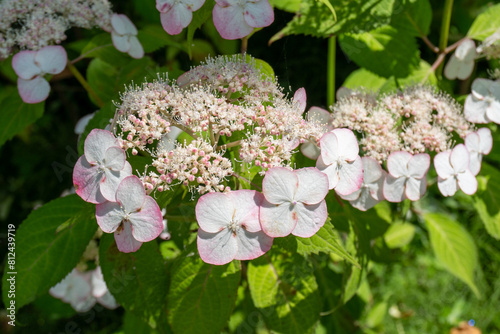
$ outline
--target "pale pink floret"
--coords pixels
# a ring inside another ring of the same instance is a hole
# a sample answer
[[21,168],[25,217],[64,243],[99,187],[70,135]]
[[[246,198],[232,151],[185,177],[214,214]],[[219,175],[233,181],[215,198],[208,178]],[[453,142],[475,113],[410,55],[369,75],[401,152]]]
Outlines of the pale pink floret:
[[299,169],[294,171],[281,167],[275,167],[267,171],[263,181],[263,193],[265,197],[260,212],[260,221],[263,231],[268,235],[274,237],[282,237],[291,234],[301,237],[310,237],[316,233],[325,223],[327,216],[327,208],[324,199],[328,191],[328,180],[325,174],[313,167]]
[[476,47],[474,41],[470,39],[465,39],[457,48],[455,52],[450,59],[447,64],[444,70],[444,73],[447,78],[451,80],[458,78],[458,79],[463,80],[467,79],[471,74],[474,68],[474,61],[477,56]]
[[213,21],[216,28],[223,39],[239,39],[249,35],[255,28],[265,27],[270,25],[274,20],[274,12],[268,0],[216,0],[216,4],[213,10]]
[[404,151],[399,151],[390,154],[387,161],[388,174],[384,181],[383,190],[383,194],[386,199],[391,202],[400,202],[407,198],[413,201],[417,201],[422,197],[426,190],[427,184],[426,175],[430,166],[430,156],[425,153],[413,155]]
[[73,173],[73,181],[76,192],[83,200],[95,204],[107,201],[115,201],[115,196],[118,186],[123,179],[132,174],[132,170],[131,166],[126,160],[125,153],[119,146],[119,141],[115,138],[111,132],[99,129],[93,129],[87,137],[84,144],[84,155],[80,157],[75,165]]
[[475,193],[477,189],[477,180],[469,168],[469,152],[464,144],[459,144],[451,151],[442,152],[436,155],[434,159],[434,164],[438,177],[438,188],[444,196],[453,196],[459,188],[467,195],[471,195]]
[[382,189],[383,191],[383,184],[387,173],[383,170],[378,162],[374,158],[368,157],[362,157],[363,169],[363,183],[361,188],[349,195],[341,196],[344,199],[350,201],[352,206],[362,211],[365,211],[371,208],[384,199]]
[[12,63],[13,69],[19,77],[17,83],[19,93],[22,99],[26,103],[38,103],[45,100],[48,96],[50,91],[50,85],[43,75],[50,74],[57,74],[62,72],[66,66],[67,60],[67,55],[65,49],[60,46],[47,46],[37,51],[22,51],[13,56]]
[[[322,133],[325,133],[333,130],[332,121],[332,114],[323,108],[312,106],[306,114],[306,121],[319,124],[321,129]],[[308,140],[301,145],[301,151],[303,155],[311,159],[316,160],[320,155],[321,151],[318,144],[315,140]]]
[[161,210],[155,200],[151,197],[146,195],[143,184],[137,176],[128,176],[122,180],[116,192],[116,202],[104,202],[96,206],[96,218],[98,224],[105,233],[114,233],[118,249],[123,252],[133,252],[137,250],[143,242],[147,242],[152,240],[159,236],[163,230]]
[[485,123],[494,122],[500,125],[500,82],[490,80],[481,78],[477,78],[472,85],[472,93],[467,98],[464,105],[464,115],[467,120],[474,123]]
[[197,244],[200,256],[204,262],[217,265],[227,264],[233,260],[250,260],[261,256],[271,248],[273,239],[263,232],[259,223],[259,212],[263,197],[261,193],[253,190],[239,190],[226,193],[208,193],[201,197],[196,206],[196,217],[200,227],[198,231]]
[[329,184],[329,189],[334,189],[340,195],[349,195],[361,187],[363,180],[363,173],[362,162],[359,153],[359,148],[357,140],[353,132],[348,129],[336,129],[323,135],[320,141],[321,154],[317,160],[316,167],[328,176]]
[[469,152],[469,159],[470,157],[469,167],[471,171],[474,175],[478,174],[481,168],[482,156],[489,154],[492,148],[493,142],[492,135],[490,129],[486,128],[482,128],[477,131],[469,133],[465,139],[465,145]]
[[300,112],[303,113],[305,110],[307,102],[307,97],[305,89],[303,87],[298,89],[297,90],[294,94],[293,101],[293,102],[298,104]]
[[128,53],[132,58],[141,59],[144,55],[144,50],[137,37],[138,32],[135,26],[127,16],[122,14],[113,14],[111,18],[112,30],[111,34],[112,38],[113,44],[118,51]]
[[160,17],[163,28],[169,35],[178,35],[183,29],[189,25],[192,19],[193,12],[201,8],[206,0],[156,0],[156,9],[161,13]]

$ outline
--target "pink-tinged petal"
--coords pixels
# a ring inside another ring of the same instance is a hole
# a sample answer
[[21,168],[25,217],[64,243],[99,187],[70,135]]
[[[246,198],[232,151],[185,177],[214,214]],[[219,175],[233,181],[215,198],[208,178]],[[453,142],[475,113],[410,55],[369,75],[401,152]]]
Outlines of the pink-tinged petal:
[[122,14],[113,14],[111,18],[111,23],[114,31],[121,35],[137,35],[138,32],[135,26],[132,22],[126,15]]
[[201,196],[195,208],[196,218],[200,228],[209,233],[216,233],[226,228],[233,218],[236,209],[231,198],[231,193],[217,193],[209,193]]
[[472,132],[468,134],[465,139],[464,142],[469,152],[479,152],[480,150],[480,138],[478,133],[476,132]]
[[427,186],[427,181],[425,177],[418,179],[410,177],[406,182],[405,193],[406,197],[412,201],[416,201],[420,199],[425,193]]
[[385,199],[383,195],[383,186],[387,173],[383,169],[381,178],[376,181],[376,182],[368,184],[367,186],[369,190],[370,195],[375,199],[379,201],[381,201]]
[[75,191],[84,201],[96,204],[105,202],[106,200],[102,194],[100,190],[100,183],[103,175],[99,173],[99,166],[89,164],[84,155],[77,160],[73,172],[73,182],[75,189]]
[[437,173],[439,177],[443,178],[441,179],[446,179],[454,175],[454,170],[450,162],[451,151],[446,151],[444,152],[438,153],[434,158],[434,165]]
[[295,201],[304,203],[305,204],[316,204],[323,201],[329,190],[329,184],[328,177],[324,173],[313,167],[308,167],[296,170],[295,169],[295,174],[298,176],[299,182],[298,188],[294,198]]
[[362,187],[361,188],[357,190],[350,194],[346,195],[341,195],[340,197],[345,200],[349,201],[353,201],[358,199],[361,195],[364,190],[368,191],[366,188]]
[[199,254],[202,260],[207,263],[217,265],[222,265],[230,262],[234,259],[238,252],[238,244],[236,236],[229,229],[225,229],[217,233],[210,233],[206,232],[200,228],[197,235],[197,245]]
[[339,171],[339,180],[335,188],[336,193],[340,195],[347,195],[357,190],[362,186],[363,182],[363,167],[361,158],[358,155],[358,158],[351,162],[346,162],[341,165]]
[[297,215],[297,223],[295,227],[291,233],[296,236],[305,238],[313,236],[324,224],[328,216],[326,203],[324,200],[314,205],[305,205],[301,203],[297,203],[295,207],[295,211]]
[[106,151],[113,146],[119,146],[118,140],[114,137],[112,133],[106,130],[98,129],[93,129],[89,134],[85,140],[84,145],[84,150],[86,159],[91,163],[102,162],[105,158]]
[[36,52],[34,51],[21,51],[13,56],[12,61],[12,66],[17,75],[22,79],[29,80],[36,76],[41,74],[42,72],[35,62],[35,58]]
[[402,202],[405,198],[405,188],[406,178],[402,177],[396,178],[389,174],[388,174],[384,181],[383,190],[383,194],[385,199],[391,202]]
[[99,265],[95,270],[91,272],[92,295],[97,298],[102,296],[108,292],[108,289],[104,280],[102,273],[101,267]]
[[472,151],[469,156],[469,169],[472,173],[473,175],[477,175],[479,172],[481,168],[482,158],[482,154]]
[[176,3],[175,0],[156,0],[156,7],[159,12],[164,13],[169,11],[175,4]]
[[410,176],[417,179],[424,178],[426,175],[430,166],[430,157],[429,155],[425,153],[420,153],[422,154],[417,154],[412,157],[408,164],[408,171]]
[[474,81],[471,88],[472,94],[476,99],[480,99],[480,100],[484,99],[484,97],[488,96],[490,91],[490,87],[492,82],[491,80],[480,78],[478,78],[474,80]]
[[183,2],[187,7],[189,10],[193,12],[196,11],[202,7],[205,2],[205,0],[183,0]]
[[369,157],[362,157],[363,171],[363,182],[364,184],[368,184],[373,183],[380,179],[383,175],[383,171],[378,161],[373,158]]
[[299,109],[301,112],[302,114],[305,110],[307,101],[307,97],[305,89],[303,87],[298,89],[297,90],[294,94],[293,101],[293,102],[298,104],[299,105]]
[[43,77],[39,76],[31,80],[25,80],[21,78],[18,78],[17,83],[19,94],[24,102],[32,104],[41,102],[47,99],[50,92],[50,86],[48,82]]
[[262,184],[262,191],[267,201],[274,204],[280,204],[286,202],[292,202],[299,186],[299,177],[292,171],[283,167],[275,167],[268,170],[265,175]]
[[448,196],[452,196],[455,194],[458,189],[457,181],[455,177],[453,176],[450,177],[445,179],[438,176],[438,187],[442,195],[448,197]]
[[67,62],[67,54],[65,50],[62,46],[56,45],[51,45],[43,48],[38,51],[35,56],[35,61],[44,73],[57,74],[62,72],[66,66]]
[[233,220],[245,226],[245,229],[250,232],[257,232],[261,230],[260,222],[259,217],[260,206],[264,199],[264,196],[260,193],[254,190],[238,190],[236,191],[231,191],[229,195],[235,209]]
[[463,173],[458,173],[457,178],[458,185],[463,192],[468,195],[472,195],[477,191],[477,187],[478,185],[476,177],[468,170]]
[[370,191],[368,189],[364,189],[358,198],[350,201],[351,205],[359,210],[363,211],[367,211],[369,209],[373,207],[378,203],[381,201],[376,199],[375,199],[370,195]]
[[109,291],[102,296],[97,298],[97,302],[109,309],[115,309],[119,306],[114,298]]
[[124,218],[125,213],[118,203],[114,202],[104,202],[96,205],[96,219],[99,226],[105,233],[112,233],[116,231],[120,226]]
[[[120,183],[117,189],[116,194],[116,200],[123,208],[126,213],[130,213],[141,209],[146,198],[147,197],[145,191],[144,186],[140,179],[137,176],[133,175],[124,178]],[[101,190],[102,192],[102,185]]]
[[148,242],[158,237],[163,232],[163,216],[159,207],[155,200],[151,196],[146,196],[142,207],[139,211],[130,213],[130,217],[129,220],[132,225],[132,234],[135,239],[142,242]]
[[129,51],[131,47],[130,40],[130,36],[117,34],[113,32],[111,35],[113,44],[116,49],[121,52],[127,52]]
[[263,232],[271,237],[283,237],[289,235],[295,227],[297,223],[297,215],[292,204],[286,203],[276,205],[264,200],[260,209],[260,221]]
[[331,123],[332,119],[332,114],[326,110],[322,108],[313,106],[309,110],[306,115],[306,118],[308,121],[320,123],[320,124],[324,125],[324,127],[325,131],[329,131],[333,130],[333,127]]
[[329,183],[329,189],[332,189],[336,187],[339,181],[339,168],[337,163],[334,163],[327,165],[324,162],[321,155],[320,155],[316,163],[316,168],[320,169],[319,170],[327,175]]
[[340,157],[344,160],[349,161],[353,161],[359,157],[359,147],[357,139],[354,133],[349,129],[335,129],[331,132],[336,135],[338,144],[338,153]]
[[123,169],[118,171],[109,170],[105,170],[100,182],[100,191],[102,195],[106,200],[111,201],[116,201],[116,195],[118,187],[123,179],[132,175],[132,168],[129,162],[125,161]]
[[496,100],[493,100],[486,108],[486,115],[489,120],[498,124],[500,124],[500,102]]
[[336,164],[340,157],[339,147],[339,143],[336,135],[335,135],[333,131],[324,134],[320,139],[321,157],[322,162],[326,165]]
[[254,259],[262,255],[268,251],[271,247],[273,243],[273,238],[266,235],[263,231],[253,232],[248,231],[241,228],[237,233],[238,251],[235,257],[236,260],[249,260]]
[[490,129],[488,128],[482,128],[477,131],[477,133],[480,138],[480,146],[479,152],[485,155],[489,154],[491,151],[493,143],[492,135]]
[[244,9],[244,16],[246,23],[250,26],[255,28],[266,27],[270,25],[274,20],[274,14],[273,9],[270,4],[268,0],[261,0],[257,1],[246,1]]
[[125,253],[135,252],[141,247],[142,243],[134,238],[132,234],[132,227],[129,221],[124,221],[123,225],[115,231],[114,236],[117,246],[118,250]]
[[459,144],[454,147],[454,148],[451,153],[450,158],[450,162],[452,167],[456,174],[458,172],[463,172],[467,170],[468,170],[469,162],[469,153],[465,145],[463,144]]
[[387,167],[388,171],[393,177],[397,178],[403,176],[408,176],[408,169],[409,169],[408,165],[413,156],[413,155],[407,152],[403,151],[397,151],[399,152],[394,152],[390,154],[387,160]]
[[237,5],[233,5],[226,7],[221,7],[218,3],[214,6],[213,13],[213,21],[217,31],[218,31],[222,38],[231,40],[238,39],[242,38],[250,34],[254,29],[246,22],[244,17],[243,8]]
[[188,10],[186,6],[182,4],[176,4],[172,9],[165,13],[161,13],[160,17],[162,25],[164,29],[168,34],[172,35],[176,35],[182,32],[183,28],[188,26],[192,19],[192,11]]
[[466,99],[464,106],[464,116],[469,122],[476,123],[484,124],[490,122],[486,117],[486,109],[488,105],[487,101],[481,100],[476,100],[472,95],[468,95]]
[[104,166],[112,170],[118,171],[123,169],[125,164],[126,160],[125,152],[120,147],[116,146],[112,146],[106,150],[104,158],[102,162],[103,162]]
[[306,142],[302,144],[300,149],[303,155],[310,159],[314,160],[318,158],[320,155],[321,151],[319,147],[316,143],[314,143],[311,141],[306,141]]
[[137,59],[141,59],[144,55],[144,50],[142,46],[137,37],[133,36],[132,35],[129,39],[130,47],[128,54],[133,58]]

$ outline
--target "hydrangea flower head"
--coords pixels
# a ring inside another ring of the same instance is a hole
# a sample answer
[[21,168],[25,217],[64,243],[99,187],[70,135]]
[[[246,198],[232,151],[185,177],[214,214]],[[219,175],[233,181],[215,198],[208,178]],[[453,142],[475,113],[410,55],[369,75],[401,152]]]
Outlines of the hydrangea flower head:
[[192,12],[193,12],[201,8],[205,1],[206,0],[156,0],[156,7],[160,13],[161,22],[164,29],[169,35],[178,35],[183,29],[189,25],[192,19]]
[[127,16],[122,14],[113,14],[111,18],[112,31],[111,33],[113,44],[117,50],[127,53],[132,57],[138,59],[142,58],[144,55],[144,50],[137,37],[138,32],[135,26]]
[[489,154],[492,148],[493,144],[493,140],[490,129],[486,128],[481,128],[475,132],[469,133],[465,139],[465,145],[469,152],[470,156],[469,155],[470,160],[469,167],[471,171],[474,175],[478,174],[481,168],[482,156]]
[[96,206],[96,218],[98,224],[105,233],[114,233],[118,249],[123,252],[133,252],[140,248],[143,242],[147,242],[153,240],[161,234],[163,230],[163,217],[160,208],[154,199],[146,194],[143,184],[137,176],[128,176],[121,181],[116,192],[116,202],[104,202]]
[[66,66],[67,60],[67,55],[65,49],[60,46],[47,46],[37,51],[22,51],[13,56],[12,63],[13,69],[19,77],[17,83],[19,93],[23,101],[27,103],[37,103],[43,101],[48,97],[50,90],[50,85],[43,75],[50,74],[57,74],[62,72]]
[[81,198],[88,202],[96,204],[108,201],[115,201],[115,196],[118,186],[123,179],[132,174],[132,170],[131,166],[126,160],[125,153],[120,147],[120,143],[109,131],[98,129],[93,129],[87,137],[84,144],[84,155],[79,158],[73,170],[73,181],[76,192]]
[[274,237],[281,237],[291,234],[301,237],[309,237],[315,234],[324,224],[327,218],[327,209],[324,199],[328,191],[328,180],[326,176],[317,169],[313,167],[299,169],[294,171],[281,167],[276,167],[267,171],[263,181],[263,192],[265,199],[262,205],[260,213],[260,221],[263,231],[268,235]]
[[353,132],[348,129],[336,129],[323,135],[320,140],[321,154],[316,163],[316,167],[328,176],[329,184],[329,189],[334,189],[340,196],[350,194],[357,190],[361,187],[363,180],[363,171],[362,162],[359,153],[359,148],[357,140]]
[[476,56],[477,58],[476,46],[473,40],[469,39],[465,39],[457,48],[445,67],[444,72],[445,76],[449,79],[452,80],[457,78],[461,80],[464,80],[470,76],[474,68],[474,63]]
[[419,200],[426,190],[427,184],[426,175],[430,165],[430,156],[424,153],[413,155],[404,151],[391,153],[387,161],[387,168],[389,173],[384,181],[383,190],[384,197],[391,202],[400,202],[406,198],[415,201]]
[[500,125],[500,82],[480,78],[474,80],[472,87],[472,93],[467,98],[464,105],[464,113],[467,120],[474,123],[485,123],[494,122]]
[[216,4],[213,10],[213,21],[216,28],[223,39],[239,39],[249,35],[255,28],[265,27],[270,25],[274,20],[274,12],[268,0],[216,0]]
[[229,263],[234,259],[239,260],[250,260],[261,256],[271,248],[274,239],[263,232],[259,223],[259,212],[263,197],[261,193],[253,190],[239,190],[226,193],[211,193],[203,195],[199,200],[196,206],[196,216],[199,226],[197,241],[198,250],[201,257],[207,263],[218,265]]
[[434,164],[438,177],[438,188],[444,196],[453,196],[459,188],[466,194],[471,195],[475,193],[477,189],[477,180],[469,168],[469,152],[464,144],[458,144],[453,150],[439,153],[434,158]]

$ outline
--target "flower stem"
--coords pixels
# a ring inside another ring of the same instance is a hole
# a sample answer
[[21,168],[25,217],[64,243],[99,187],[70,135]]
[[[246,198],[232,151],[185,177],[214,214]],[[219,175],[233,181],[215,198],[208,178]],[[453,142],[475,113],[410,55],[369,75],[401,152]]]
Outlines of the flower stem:
[[237,140],[239,141],[230,142],[230,143],[215,147],[217,151],[220,150],[226,149],[231,147],[240,146],[242,142],[242,140]]
[[244,54],[246,53],[248,46],[248,36],[246,36],[242,38],[241,43],[241,53]]
[[75,66],[70,62],[67,65],[67,67],[84,88],[91,96],[100,108],[104,105],[104,103],[96,93],[90,86],[88,83]]
[[335,72],[336,50],[336,38],[337,37],[333,36],[328,39],[328,48],[327,71],[327,105],[330,106],[335,102]]
[[[448,43],[448,39],[451,19],[453,6],[453,0],[445,0],[443,11],[441,30],[440,34],[439,47],[440,52],[444,53],[446,49]],[[436,74],[439,79],[442,76],[443,64],[442,63],[437,67]]]
[[83,59],[89,54],[97,50],[106,47],[114,45],[112,44],[107,44],[99,46],[98,46],[90,50],[74,59],[75,60],[70,61],[71,64],[74,64]]

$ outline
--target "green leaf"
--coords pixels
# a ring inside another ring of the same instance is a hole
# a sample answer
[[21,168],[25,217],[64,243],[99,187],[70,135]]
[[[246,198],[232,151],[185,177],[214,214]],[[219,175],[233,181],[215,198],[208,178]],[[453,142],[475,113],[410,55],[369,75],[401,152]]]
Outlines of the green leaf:
[[111,39],[111,35],[108,33],[104,33],[97,35],[90,40],[86,46],[82,49],[80,57],[89,58],[99,58],[110,64],[112,64],[115,66],[121,66],[125,64],[132,59],[128,54],[118,51],[114,46]]
[[15,268],[10,268],[6,262],[2,289],[4,303],[8,306],[7,294],[9,290],[6,278],[10,276],[9,272],[17,272],[15,297],[17,309],[31,302],[41,295],[47,293],[50,288],[59,282],[75,267],[97,229],[97,224],[95,220],[95,206],[84,201],[74,194],[52,201],[32,212],[16,231],[16,243],[15,247],[16,259]]
[[23,130],[29,125],[33,123],[43,115],[44,111],[44,101],[36,104],[28,104],[23,102],[18,93],[16,87],[10,86],[2,87],[0,95],[0,105],[1,103],[0,120],[1,127],[0,132],[0,146],[17,134]]
[[386,83],[387,79],[377,75],[363,68],[361,68],[354,71],[347,77],[342,86],[351,89],[365,89],[372,92],[376,92]]
[[396,29],[407,32],[408,34],[416,37],[421,36],[428,36],[432,19],[432,9],[429,0],[398,0],[395,4],[399,7],[394,9],[394,14],[391,20],[391,26],[395,27]]
[[424,84],[427,84],[437,86],[437,78],[432,70],[431,65],[424,60],[420,60],[419,68],[414,68],[408,76],[403,78],[397,78],[393,76],[386,80],[385,84],[380,88],[380,92],[384,93],[393,92],[399,89],[403,89],[406,87]]
[[409,244],[413,238],[415,233],[415,228],[413,224],[409,223],[393,223],[388,229],[384,235],[384,239],[386,243],[389,248],[400,248]]
[[296,254],[273,254],[268,254],[252,261],[249,263],[247,272],[249,287],[254,304],[262,314],[269,329],[272,333],[301,334],[313,332],[321,310],[321,301],[316,280],[314,274],[314,269],[308,261]]
[[389,77],[393,76],[399,78],[407,77],[412,71],[419,67],[420,59],[416,40],[411,36],[390,26],[385,26],[364,33],[356,34],[344,34],[339,37],[340,46],[347,56],[359,65],[376,74],[383,77]]
[[207,264],[202,261],[193,247],[189,247],[181,256],[172,268],[170,291],[168,295],[169,314],[169,321],[175,334],[193,334],[198,333],[202,334],[219,333],[226,326],[231,314],[236,300],[238,287],[241,276],[240,262],[236,261],[220,266]]
[[212,15],[212,11],[215,5],[215,0],[207,0],[200,9],[194,12],[192,20],[188,27],[187,34],[187,51],[191,59],[192,56],[192,49],[193,39],[195,31],[201,27]]
[[480,190],[474,198],[474,205],[480,218],[484,224],[487,231],[493,238],[500,240],[500,172],[495,168],[488,164],[483,162],[482,164],[481,173],[478,177],[479,188]]
[[113,234],[109,234],[105,233],[100,241],[99,252],[100,263],[105,281],[111,293],[115,298],[119,304],[154,327],[164,315],[165,304],[168,287],[168,278],[163,260],[156,241],[143,243],[138,251],[131,253],[125,253],[121,252],[117,249]]
[[[118,72],[117,68],[104,61],[99,58],[94,58],[90,63],[87,69],[87,80],[90,86],[100,99],[105,103],[112,100],[118,93],[115,88]],[[89,98],[95,103],[97,104],[92,97],[89,93]]]
[[492,6],[487,9],[482,13],[476,17],[469,30],[466,37],[482,41],[489,36],[493,34],[496,30],[500,28],[500,4],[495,4],[497,5]]
[[181,44],[175,41],[172,36],[168,35],[161,25],[148,25],[138,31],[138,35],[137,36],[144,49],[145,53],[149,53],[157,50],[165,46],[171,46],[176,47],[182,49],[184,48]]
[[477,296],[480,297],[480,293],[474,281],[474,272],[477,265],[478,257],[476,246],[470,234],[457,222],[442,214],[434,213],[429,213],[424,215],[430,236],[431,245],[437,258],[445,267],[448,271],[466,283]]
[[270,0],[270,4],[271,4],[273,8],[278,8],[278,9],[292,13],[294,13],[298,12],[301,6],[302,1],[300,0]]

